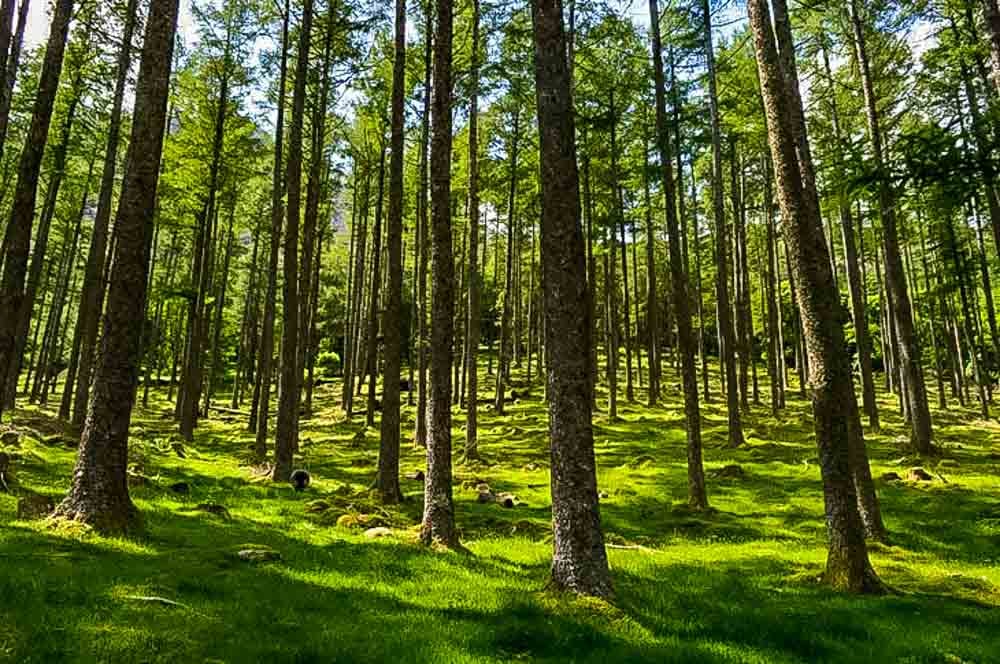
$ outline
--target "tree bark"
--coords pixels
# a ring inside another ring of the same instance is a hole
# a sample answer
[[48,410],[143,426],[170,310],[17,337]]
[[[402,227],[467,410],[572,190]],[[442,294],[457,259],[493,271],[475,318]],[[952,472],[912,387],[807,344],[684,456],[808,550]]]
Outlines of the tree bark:
[[[479,94],[480,0],[473,0],[472,53],[471,57],[469,122],[468,193],[469,223],[472,229],[469,242],[466,352],[467,380],[465,460],[478,459],[478,349],[480,340],[481,296],[479,261],[479,222],[480,218],[478,111]],[[528,371],[530,382],[531,360],[529,343]]]
[[451,372],[453,357],[455,296],[454,289],[454,259],[452,251],[451,176],[453,82],[452,78],[453,0],[435,0],[436,8],[434,40],[432,117],[433,133],[431,145],[431,228],[433,272],[432,276],[429,381],[427,412],[427,462],[421,540],[424,545],[438,544],[449,547],[459,546],[458,535],[455,525],[452,491],[451,390]]
[[179,0],[151,0],[146,26],[142,62],[137,83],[135,108],[131,139],[132,157],[125,173],[116,223],[116,258],[112,269],[102,339],[94,378],[94,391],[90,402],[70,491],[56,511],[57,516],[87,523],[103,532],[124,532],[141,528],[141,518],[128,493],[126,469],[129,425],[136,392],[141,351],[141,323],[146,303],[150,248],[160,163],[166,120],[167,100]]
[[287,482],[292,470],[293,453],[296,448],[298,425],[301,375],[298,360],[299,326],[298,259],[299,229],[301,210],[301,196],[303,124],[313,16],[313,0],[305,0],[301,20],[290,125],[288,160],[286,174],[287,208],[284,253],[283,311],[279,400],[275,433],[275,460],[271,475],[272,481]]
[[[25,297],[24,285],[36,203],[38,181],[59,82],[73,5],[73,0],[56,0],[54,11],[29,129],[19,163],[18,177],[6,235],[6,251],[0,283],[0,377],[0,386],[6,386],[16,353],[17,316]],[[0,402],[0,415],[6,404]]]
[[401,324],[403,277],[402,255],[404,164],[404,132],[406,8],[406,0],[396,0],[395,33],[391,120],[391,148],[387,248],[389,277],[382,328],[385,342],[381,428],[377,483],[383,503],[397,503],[402,497],[399,481],[400,420]]

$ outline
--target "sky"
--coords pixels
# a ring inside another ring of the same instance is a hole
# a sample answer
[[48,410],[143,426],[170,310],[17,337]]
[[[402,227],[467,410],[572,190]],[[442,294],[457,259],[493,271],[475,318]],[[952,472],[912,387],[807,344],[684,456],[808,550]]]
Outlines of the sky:
[[[29,9],[29,15],[25,33],[25,47],[33,47],[42,43],[47,39],[49,22],[48,12],[50,3],[46,0],[32,0]],[[190,42],[194,34],[194,25],[191,10],[192,0],[180,0],[179,31],[184,37],[186,42]]]

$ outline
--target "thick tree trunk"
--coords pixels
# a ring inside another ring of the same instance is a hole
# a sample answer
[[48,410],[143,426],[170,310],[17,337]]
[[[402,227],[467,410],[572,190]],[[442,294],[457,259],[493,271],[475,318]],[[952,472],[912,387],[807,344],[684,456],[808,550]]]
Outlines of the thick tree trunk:
[[454,288],[454,259],[452,249],[451,177],[453,83],[452,78],[453,0],[436,0],[434,43],[434,86],[432,103],[431,184],[432,290],[428,403],[427,408],[427,460],[421,540],[424,545],[437,544],[450,547],[458,546],[458,533],[455,526],[452,492],[451,389],[451,371],[453,358],[455,297]]
[[103,334],[94,379],[94,391],[90,402],[70,491],[55,513],[59,516],[88,523],[100,531],[119,532],[134,530],[141,526],[140,514],[129,498],[126,472],[129,425],[136,392],[141,351],[141,323],[145,309],[152,229],[161,154],[166,121],[167,99],[179,0],[151,0],[146,26],[142,60],[136,90],[136,100],[131,139],[132,155],[125,173],[116,223],[116,257],[111,274]]
[[403,276],[402,254],[404,166],[404,133],[406,0],[396,0],[395,35],[391,120],[391,148],[387,248],[389,277],[382,328],[384,337],[384,363],[381,430],[377,483],[383,503],[395,503],[402,499],[399,483],[401,336],[401,319]]
[[532,0],[535,53],[535,70],[540,146],[542,216],[541,221],[543,282],[545,294],[545,327],[552,468],[551,477],[554,543],[552,586],[580,594],[609,598],[613,591],[600,521],[591,420],[592,389],[588,371],[592,328],[588,313],[587,282],[579,277],[586,273],[585,247],[582,232],[570,78],[566,60],[560,0]]
[[[73,5],[73,0],[56,0],[54,11],[29,129],[19,163],[18,177],[6,235],[6,250],[0,282],[0,370],[0,387],[7,385],[10,369],[16,357],[18,314],[25,296],[24,285],[36,203],[38,181],[59,82]],[[0,414],[6,404],[0,403]]]
[[283,263],[283,309],[279,401],[275,433],[275,460],[271,475],[272,481],[287,482],[292,470],[293,453],[297,445],[301,374],[298,359],[299,327],[298,259],[299,229],[301,210],[303,124],[313,16],[313,0],[305,0],[301,20],[290,125],[288,159],[286,174],[287,208]]

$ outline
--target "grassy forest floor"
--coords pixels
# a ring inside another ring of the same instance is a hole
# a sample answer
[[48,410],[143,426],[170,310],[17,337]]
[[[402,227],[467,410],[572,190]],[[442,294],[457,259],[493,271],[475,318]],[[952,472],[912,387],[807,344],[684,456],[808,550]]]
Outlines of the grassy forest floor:
[[[595,431],[603,519],[617,594],[613,605],[558,596],[545,591],[550,553],[546,414],[539,386],[497,418],[485,405],[481,419],[482,464],[456,466],[456,515],[468,553],[426,551],[415,543],[423,498],[420,481],[402,480],[407,500],[399,509],[383,510],[369,495],[379,448],[377,429],[362,429],[363,415],[347,423],[336,406],[339,384],[318,387],[316,414],[301,424],[301,466],[312,474],[313,485],[302,494],[260,478],[248,464],[250,443],[244,417],[214,412],[178,457],[169,403],[158,393],[134,416],[130,456],[148,483],[131,489],[145,517],[146,533],[132,540],[105,538],[77,528],[17,519],[17,497],[0,494],[0,662],[507,662],[511,661],[580,662],[999,662],[1000,642],[1000,424],[977,420],[973,411],[934,412],[940,458],[918,460],[906,451],[903,425],[889,395],[882,395],[883,433],[868,436],[874,475],[897,472],[901,482],[877,481],[892,544],[873,546],[873,563],[896,594],[871,599],[833,594],[816,583],[824,563],[825,527],[809,406],[797,394],[777,420],[763,404],[748,415],[746,447],[727,449],[724,410],[719,400],[705,406],[705,455],[712,512],[696,515],[685,508],[686,479],[682,406],[673,373],[666,373],[665,405],[653,408],[623,402],[618,423],[598,412]],[[13,466],[19,488],[59,498],[68,487],[75,453],[62,442],[51,410],[26,407],[14,414],[14,424],[35,430],[43,440],[22,436]],[[476,502],[479,482],[516,495],[522,504],[510,509]],[[236,558],[236,552],[252,546],[280,552],[280,561],[253,564]],[[403,474],[424,468],[423,451],[404,443]],[[456,461],[461,455],[463,416],[455,410]],[[403,408],[404,439],[410,441],[415,408]],[[906,481],[913,465],[930,471],[932,481]],[[373,540],[364,530],[382,525],[392,534]]]

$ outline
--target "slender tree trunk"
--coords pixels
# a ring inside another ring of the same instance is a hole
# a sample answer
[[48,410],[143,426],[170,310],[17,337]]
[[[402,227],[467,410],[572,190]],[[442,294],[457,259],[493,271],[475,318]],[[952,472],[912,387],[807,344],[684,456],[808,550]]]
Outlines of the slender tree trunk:
[[88,523],[100,531],[113,532],[133,531],[141,527],[141,518],[128,493],[126,470],[129,426],[136,392],[141,351],[141,322],[145,307],[152,229],[166,116],[172,54],[178,13],[178,0],[151,0],[146,26],[142,60],[136,90],[136,100],[131,139],[132,155],[125,173],[116,223],[116,257],[111,274],[103,334],[94,378],[94,390],[89,407],[69,494],[56,510],[57,516]]
[[624,326],[623,334],[626,358],[626,398],[629,403],[634,402],[631,309],[631,299],[627,253],[623,192],[620,182],[617,136],[618,113],[613,91],[609,97],[611,170],[613,192],[616,209],[617,230],[620,240],[619,248],[622,272]]
[[[648,137],[644,135],[643,148],[643,178],[645,202],[646,242],[646,330],[648,365],[648,403],[651,407],[657,404],[660,393],[660,358],[658,300],[655,258],[655,236],[652,220],[652,207],[649,178],[649,152]],[[669,135],[667,139],[669,149]],[[671,176],[671,186],[673,181]]]
[[719,115],[710,4],[707,0],[702,0],[702,13],[705,24],[704,29],[705,51],[708,63],[709,105],[712,131],[713,159],[713,206],[716,225],[716,286],[718,318],[722,350],[721,357],[724,370],[727,402],[729,447],[738,447],[744,444],[735,362],[735,334],[729,308],[730,298],[728,280],[728,237],[724,203],[721,124]]
[[[73,4],[73,0],[56,0],[54,11],[29,129],[19,164],[18,177],[6,235],[6,250],[0,284],[0,386],[7,385],[9,371],[16,357],[18,315],[25,297],[24,288],[40,170],[57,92]],[[6,404],[0,403],[0,414]]]
[[372,236],[373,246],[372,265],[370,275],[370,290],[366,340],[367,344],[365,371],[368,377],[368,389],[366,409],[366,426],[374,428],[376,405],[376,381],[378,370],[378,319],[380,287],[382,281],[381,262],[383,202],[384,198],[385,168],[386,151],[380,138],[380,150],[376,210]]
[[15,83],[20,62],[20,58],[30,5],[30,0],[21,0],[18,12],[18,20],[17,27],[10,44],[10,51],[9,56],[6,49],[0,50],[0,67],[3,71],[0,75],[0,127],[0,160],[2,160],[9,123],[9,117]]
[[277,279],[279,252],[281,242],[285,188],[283,173],[284,122],[289,41],[289,27],[290,7],[289,0],[285,0],[282,25],[281,60],[278,87],[277,116],[275,130],[275,144],[272,183],[270,217],[271,221],[266,294],[264,304],[260,349],[255,393],[257,397],[257,408],[251,410],[250,426],[255,432],[254,457],[259,461],[263,461],[267,453],[267,448],[274,342],[275,305],[277,297]]
[[516,216],[517,170],[518,166],[520,129],[520,108],[514,110],[512,136],[509,149],[510,167],[508,198],[507,246],[506,257],[505,284],[501,317],[500,334],[494,404],[496,414],[504,415],[505,380],[509,377],[510,347],[510,323],[513,293],[513,266]]
[[[480,0],[473,0],[472,50],[470,80],[469,136],[468,193],[469,223],[473,229],[470,235],[468,269],[468,287],[466,349],[467,382],[465,460],[478,459],[478,350],[480,339],[480,294],[481,288],[479,264],[479,225],[480,215],[478,115],[480,34]],[[529,341],[528,373],[530,382],[531,361]],[[529,292],[529,298],[533,297],[533,293]]]
[[666,105],[666,94],[663,69],[658,0],[648,0],[652,30],[652,51],[656,105],[656,124],[661,174],[661,185],[664,192],[670,263],[672,305],[676,317],[685,408],[688,472],[688,503],[694,509],[707,509],[708,503],[702,459],[701,422],[695,359],[696,344],[691,324],[689,290],[682,252],[673,175]]
[[299,327],[298,258],[299,228],[301,209],[302,152],[306,89],[313,17],[313,0],[305,0],[301,20],[290,125],[288,160],[286,171],[287,209],[283,264],[284,280],[283,284],[282,357],[279,388],[279,401],[275,433],[275,461],[271,476],[272,481],[287,482],[292,470],[293,453],[297,446],[297,437],[301,378],[298,360]]
[[850,10],[857,59],[861,71],[869,133],[876,166],[883,176],[879,182],[879,204],[882,221],[885,257],[886,279],[893,304],[893,317],[899,341],[898,347],[902,373],[905,378],[904,393],[909,408],[911,425],[911,444],[921,454],[931,453],[932,447],[931,420],[922,368],[920,347],[914,329],[911,303],[905,279],[896,225],[896,201],[889,182],[885,178],[886,170],[881,129],[863,25],[857,0],[851,0]]
[[385,340],[381,430],[377,483],[383,503],[395,503],[403,498],[399,483],[401,335],[401,319],[403,276],[402,256],[404,165],[404,121],[406,46],[406,0],[396,0],[395,35],[391,119],[391,151],[387,245],[389,278],[382,329]]
[[427,277],[430,249],[431,231],[428,216],[428,191],[429,187],[428,152],[430,137],[432,82],[432,61],[434,0],[426,0],[425,13],[424,73],[422,122],[420,142],[419,173],[417,216],[421,239],[417,264],[417,304],[418,314],[417,337],[418,371],[418,395],[415,431],[415,444],[419,447],[427,447],[428,352],[429,342],[427,323]]

